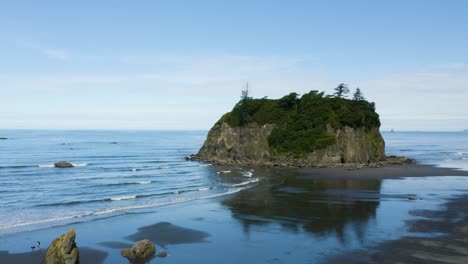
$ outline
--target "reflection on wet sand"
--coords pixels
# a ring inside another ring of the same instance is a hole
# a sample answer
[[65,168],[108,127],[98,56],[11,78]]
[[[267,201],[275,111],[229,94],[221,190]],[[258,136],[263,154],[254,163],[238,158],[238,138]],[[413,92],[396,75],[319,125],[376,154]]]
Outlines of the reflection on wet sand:
[[329,236],[334,234],[343,243],[347,243],[346,229],[351,228],[359,240],[364,241],[367,226],[370,220],[375,218],[376,210],[379,204],[381,181],[377,180],[346,180],[302,179],[298,177],[291,176],[280,179],[265,179],[257,186],[239,193],[231,199],[222,202],[230,208],[234,217],[243,223],[245,232],[249,233],[251,227],[257,225],[266,225],[275,222],[288,231],[295,232],[302,230],[318,236]]

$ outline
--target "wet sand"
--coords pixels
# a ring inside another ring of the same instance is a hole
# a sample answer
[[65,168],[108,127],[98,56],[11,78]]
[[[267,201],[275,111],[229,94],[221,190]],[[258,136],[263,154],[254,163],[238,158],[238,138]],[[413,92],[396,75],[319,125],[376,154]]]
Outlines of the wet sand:
[[424,219],[408,222],[410,232],[428,235],[431,234],[440,234],[433,237],[427,237],[407,236],[400,239],[383,243],[372,248],[366,251],[359,251],[330,259],[327,263],[335,264],[342,263],[347,263],[354,264],[361,263],[378,264],[395,263],[408,264],[412,263],[437,264],[464,264],[468,263],[468,195],[452,199],[446,203],[445,210],[436,211],[422,210],[409,212],[415,215],[425,217]]
[[309,178],[314,179],[326,178],[327,179],[350,179],[367,180],[386,179],[406,177],[416,177],[439,176],[468,176],[468,171],[463,171],[455,169],[435,167],[431,165],[415,164],[407,164],[405,165],[389,165],[379,168],[364,168],[360,169],[338,168],[302,168],[297,170],[301,177],[305,179]]
[[[28,264],[41,263],[46,250],[43,249],[39,251],[34,251],[23,253],[9,253],[5,251],[0,251],[0,263]],[[79,249],[80,259],[80,263],[93,264],[98,264],[102,263],[106,258],[108,254],[105,252],[89,248],[83,247]]]

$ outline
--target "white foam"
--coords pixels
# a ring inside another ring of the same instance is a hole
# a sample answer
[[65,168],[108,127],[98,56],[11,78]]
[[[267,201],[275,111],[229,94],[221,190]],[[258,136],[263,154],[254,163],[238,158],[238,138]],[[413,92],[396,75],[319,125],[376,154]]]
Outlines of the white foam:
[[200,164],[202,165],[197,165],[200,167],[212,166],[212,164]]
[[231,173],[231,170],[227,170],[223,171],[219,171],[217,172],[218,174],[223,173],[224,174]]
[[167,169],[170,167],[168,166],[161,166],[157,168],[161,169]]
[[153,181],[139,181],[141,182],[136,182],[139,184],[149,184]]
[[249,184],[258,182],[259,180],[259,178],[254,178],[254,179],[247,181],[236,184],[231,185],[234,187],[243,186],[244,186]]
[[468,155],[468,152],[454,152],[453,154],[457,156],[459,156]]
[[211,188],[200,188],[196,190],[200,191],[206,191],[210,189]]
[[37,224],[48,223],[53,222],[73,219],[80,218],[92,215],[99,215],[111,213],[116,212],[132,210],[164,206],[168,205],[188,202],[196,200],[214,198],[227,195],[233,194],[241,191],[250,187],[245,187],[241,188],[233,188],[223,193],[220,193],[199,197],[184,198],[182,199],[178,198],[172,201],[160,202],[131,206],[115,208],[111,208],[98,211],[79,214],[47,219],[40,220],[27,222],[23,222],[0,226],[0,230],[3,229],[19,227]]
[[125,200],[135,199],[136,197],[136,195],[132,196],[128,196],[118,197],[111,198],[112,201],[116,201]]
[[252,177],[253,175],[254,174],[250,171],[246,171],[248,172],[244,172],[243,175],[245,177]]
[[52,168],[56,166],[53,164],[46,164],[44,165],[38,165],[38,167],[45,168]]
[[83,167],[88,165],[88,163],[73,163],[71,164],[75,167]]
[[133,173],[134,172],[139,171],[141,170],[138,168],[132,168]]

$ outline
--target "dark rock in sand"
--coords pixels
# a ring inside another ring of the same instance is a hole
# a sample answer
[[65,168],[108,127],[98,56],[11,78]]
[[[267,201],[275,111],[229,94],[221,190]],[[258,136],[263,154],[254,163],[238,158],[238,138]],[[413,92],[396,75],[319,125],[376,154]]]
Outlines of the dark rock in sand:
[[77,246],[75,242],[76,234],[75,230],[72,228],[65,234],[54,240],[47,250],[42,262],[44,264],[79,264],[79,251]]
[[154,244],[150,241],[148,239],[144,239],[135,243],[131,248],[122,249],[121,251],[121,255],[129,259],[132,263],[146,260],[151,257],[156,253],[156,248]]
[[0,137],[0,140],[7,140],[9,138],[5,137]]
[[396,156],[392,155],[393,156],[387,156],[385,161],[384,162],[385,164],[396,165],[414,164],[416,163],[414,159],[412,159],[400,156]]
[[158,257],[163,258],[167,257],[168,255],[168,253],[166,252],[160,252],[158,255]]
[[73,164],[70,163],[65,161],[61,161],[61,162],[54,163],[54,167],[61,168],[69,168],[74,167]]

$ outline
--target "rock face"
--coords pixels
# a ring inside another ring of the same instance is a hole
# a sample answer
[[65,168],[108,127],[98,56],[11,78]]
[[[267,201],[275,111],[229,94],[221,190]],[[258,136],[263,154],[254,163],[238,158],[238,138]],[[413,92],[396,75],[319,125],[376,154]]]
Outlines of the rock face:
[[74,229],[72,228],[65,234],[54,240],[47,250],[43,259],[42,264],[79,264],[79,251],[75,241],[76,234]]
[[268,141],[268,138],[275,126],[271,124],[267,124],[260,126],[254,123],[241,127],[231,127],[226,122],[216,124],[209,132],[207,139],[197,155],[189,157],[188,159],[215,162],[221,164],[242,164],[276,166],[311,167],[324,166],[342,166],[346,164],[364,164],[381,161],[385,159],[385,143],[379,131],[378,127],[371,129],[345,127],[335,130],[327,125],[327,132],[335,136],[336,143],[323,149],[318,149],[302,158],[296,158],[278,155],[271,153]]
[[73,164],[70,163],[65,161],[59,161],[61,162],[54,163],[54,167],[61,168],[69,168],[74,167]]
[[155,246],[152,242],[147,239],[136,242],[131,248],[123,249],[121,251],[121,255],[129,259],[132,263],[137,262],[142,262],[155,255],[156,251],[156,247]]

